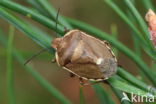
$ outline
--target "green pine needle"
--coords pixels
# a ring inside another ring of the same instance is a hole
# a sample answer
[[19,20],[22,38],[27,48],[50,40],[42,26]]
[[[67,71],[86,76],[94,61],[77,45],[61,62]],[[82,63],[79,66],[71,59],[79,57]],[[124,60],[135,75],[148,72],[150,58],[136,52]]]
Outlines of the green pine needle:
[[14,78],[13,67],[12,50],[13,45],[14,31],[14,27],[10,25],[9,32],[9,36],[7,50],[7,85],[8,97],[9,99],[8,100],[9,104],[15,104],[15,100],[14,87]]

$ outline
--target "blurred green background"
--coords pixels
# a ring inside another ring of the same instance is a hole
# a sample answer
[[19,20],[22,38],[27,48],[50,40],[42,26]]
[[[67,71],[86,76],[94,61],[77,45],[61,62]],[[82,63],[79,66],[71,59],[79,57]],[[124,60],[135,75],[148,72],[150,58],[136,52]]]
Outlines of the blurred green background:
[[[130,32],[128,27],[119,17],[114,11],[100,0],[49,0],[52,5],[56,8],[61,8],[60,14],[85,22],[94,26],[106,32],[111,33],[110,30],[111,25],[116,25],[118,30],[118,35],[119,33],[118,39],[128,47],[133,49],[133,44],[131,32]],[[51,63],[53,56],[50,54],[45,52],[36,58],[32,60],[29,64],[31,64],[34,68],[38,72],[49,82],[51,83],[61,92],[75,104],[79,104],[79,82],[78,78],[70,78],[69,73],[61,68],[55,63]],[[38,84],[27,71],[23,70],[23,67],[20,66],[18,62],[14,59],[13,63],[14,73],[14,79],[15,77],[14,85],[17,102],[17,104],[58,104],[59,102],[48,93],[50,92],[47,91]],[[14,39],[13,46],[17,48],[22,54],[26,60],[41,49],[37,44],[17,30],[15,30],[15,34]],[[7,104],[6,81],[6,49],[0,43],[0,104]],[[139,77],[138,74],[137,66],[124,55],[119,52],[118,61],[119,59],[119,64],[123,66],[129,72]],[[85,100],[86,104],[97,104],[100,102],[97,98],[93,89],[89,86],[85,86],[84,89]],[[0,29],[3,30],[6,35],[8,36],[9,24],[0,18]],[[42,26],[38,23],[37,23],[18,14],[17,15],[37,25],[48,33],[54,36],[55,32]],[[136,0],[136,6],[144,18],[147,11],[143,8],[143,4],[139,2],[142,0]],[[120,103],[107,85],[103,87],[108,90],[106,91],[111,94],[116,101],[116,104]],[[27,3],[27,0],[13,0],[19,3],[28,7],[31,5]],[[115,0],[122,9],[125,9],[125,4],[120,0]],[[143,58],[147,64],[151,64],[147,56],[143,52]],[[156,5],[156,1],[153,0],[153,5]]]

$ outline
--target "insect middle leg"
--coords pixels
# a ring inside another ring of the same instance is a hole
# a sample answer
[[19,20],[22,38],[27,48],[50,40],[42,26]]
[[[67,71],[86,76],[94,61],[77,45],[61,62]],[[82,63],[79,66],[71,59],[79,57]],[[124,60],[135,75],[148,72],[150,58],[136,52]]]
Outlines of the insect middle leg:
[[83,86],[92,85],[103,82],[103,80],[97,81],[92,83],[90,82],[85,83],[83,79],[81,78],[79,78],[81,86],[82,85]]
[[54,58],[54,60],[53,58],[51,62],[54,63],[56,62],[56,58]]

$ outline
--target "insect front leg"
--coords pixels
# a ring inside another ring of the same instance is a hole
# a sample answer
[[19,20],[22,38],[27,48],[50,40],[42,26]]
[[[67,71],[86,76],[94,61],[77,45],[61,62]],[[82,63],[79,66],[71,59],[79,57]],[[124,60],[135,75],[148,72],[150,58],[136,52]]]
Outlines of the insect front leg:
[[108,41],[104,40],[103,42],[108,46],[111,47],[110,43]]
[[74,77],[76,76],[72,73],[68,73],[70,74],[70,77]]
[[79,80],[81,85],[84,85],[85,84],[83,79],[80,77]]
[[54,63],[56,62],[56,58],[54,58],[54,60],[53,58],[51,62]]
[[118,64],[118,67],[123,68],[122,65]]

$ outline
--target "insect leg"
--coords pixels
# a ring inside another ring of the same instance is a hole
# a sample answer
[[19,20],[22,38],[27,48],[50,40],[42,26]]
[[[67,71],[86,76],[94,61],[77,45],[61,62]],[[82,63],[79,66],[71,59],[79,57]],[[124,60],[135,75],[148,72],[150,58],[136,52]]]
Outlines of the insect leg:
[[56,58],[54,58],[54,60],[53,58],[51,62],[54,63],[56,62]]
[[110,85],[108,81],[106,80],[101,81],[106,84]]
[[70,30],[65,27],[64,28],[64,32],[66,33],[70,31]]
[[70,77],[74,77],[76,76],[72,73],[68,73],[70,74]]
[[80,83],[82,86],[93,85],[103,82],[103,80],[99,81],[98,81],[91,83],[85,83],[82,81],[80,81]]
[[109,47],[111,48],[111,46],[109,42],[105,40],[103,42]]
[[81,85],[84,85],[84,82],[82,78],[80,76],[79,80]]
[[118,64],[118,67],[123,68],[122,65]]

